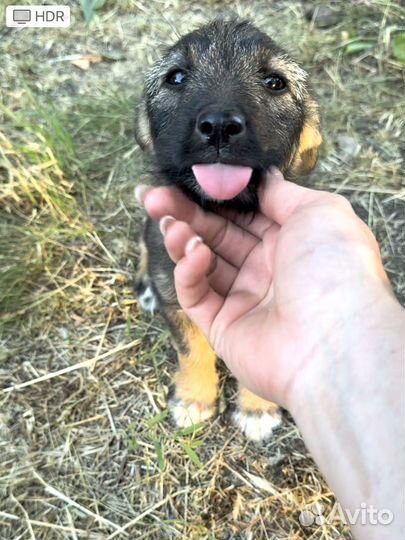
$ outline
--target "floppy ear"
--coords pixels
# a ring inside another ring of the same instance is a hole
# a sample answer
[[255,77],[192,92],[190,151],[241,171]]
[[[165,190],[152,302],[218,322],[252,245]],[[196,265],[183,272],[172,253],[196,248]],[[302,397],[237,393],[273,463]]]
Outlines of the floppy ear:
[[145,100],[142,100],[138,107],[136,112],[135,129],[135,138],[138,144],[143,151],[150,152],[153,150],[152,140],[150,131],[150,127]]
[[307,115],[299,140],[298,146],[289,168],[289,171],[292,176],[298,176],[308,174],[315,166],[318,158],[319,148],[322,142],[322,137],[320,131],[320,122],[318,109],[316,103],[311,103],[308,109]]

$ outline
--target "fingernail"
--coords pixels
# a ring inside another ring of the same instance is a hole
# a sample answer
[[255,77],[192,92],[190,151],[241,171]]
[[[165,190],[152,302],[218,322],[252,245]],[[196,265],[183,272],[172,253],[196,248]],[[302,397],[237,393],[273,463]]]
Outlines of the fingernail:
[[275,166],[271,166],[269,170],[269,173],[268,178],[274,177],[278,177],[282,179],[283,179],[283,175],[280,169]]
[[269,169],[269,173],[272,174],[274,174],[281,171],[274,165],[271,165]]
[[262,186],[262,189],[266,190],[270,187],[272,183],[275,178],[283,178],[281,171],[275,166],[271,166],[268,170],[268,172],[265,177],[265,180]]
[[175,218],[169,215],[165,215],[167,216],[162,217],[159,222],[159,227],[162,234],[164,236],[166,235],[169,225],[175,221]]
[[192,253],[197,247],[203,243],[203,239],[202,238],[198,236],[194,236],[194,237],[190,239],[187,243],[185,247],[185,251],[186,255],[188,255]]
[[137,201],[140,205],[143,205],[144,199],[146,194],[151,188],[151,187],[144,184],[139,184],[141,185],[136,186],[134,190],[135,197]]

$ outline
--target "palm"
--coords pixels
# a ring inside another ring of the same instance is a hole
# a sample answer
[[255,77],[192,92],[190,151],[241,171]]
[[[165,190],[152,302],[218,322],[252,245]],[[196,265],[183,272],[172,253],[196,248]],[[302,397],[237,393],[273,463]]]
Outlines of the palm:
[[[219,281],[215,272],[209,279],[210,286],[223,296],[223,302],[207,332],[209,339],[219,356],[232,359],[233,370],[236,376],[241,376],[245,384],[259,394],[268,396],[269,390],[279,403],[287,402],[286,392],[298,367],[306,356],[306,352],[312,348],[314,335],[310,332],[302,332],[300,351],[297,351],[295,341],[290,338],[300,330],[294,316],[290,319],[283,317],[283,305],[279,305],[279,275],[284,282],[284,275],[290,273],[289,268],[294,258],[306,248],[298,249],[296,253],[287,253],[283,246],[286,237],[277,225],[273,225],[269,223],[269,227],[255,246],[238,244],[238,254],[244,253],[245,258],[237,273],[233,276],[229,272],[225,290],[223,277]],[[294,302],[298,320],[303,309],[299,291],[290,290],[287,304]],[[271,357],[273,368],[270,373],[266,364],[258,363],[257,359]],[[274,266],[278,267],[278,274],[273,276]]]
[[[209,277],[209,282],[213,289],[223,296],[224,300],[222,307],[213,321],[210,331],[211,342],[220,349],[220,343],[224,336],[224,332],[231,332],[240,322],[244,324],[246,320],[256,324],[267,311],[260,308],[265,304],[267,308],[273,297],[273,287],[272,274],[274,245],[277,237],[272,228],[264,233],[263,240],[257,239],[256,244],[252,246],[250,241],[245,244],[240,244],[234,247],[242,261],[240,267],[236,270],[228,271],[227,275],[219,277],[219,270]],[[225,264],[221,260],[221,265]]]

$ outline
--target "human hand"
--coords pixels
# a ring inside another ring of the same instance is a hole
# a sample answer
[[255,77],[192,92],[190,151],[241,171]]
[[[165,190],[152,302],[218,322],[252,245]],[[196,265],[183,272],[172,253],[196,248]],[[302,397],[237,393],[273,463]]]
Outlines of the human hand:
[[141,195],[146,209],[152,218],[160,220],[168,253],[176,264],[175,281],[179,302],[186,313],[204,332],[215,350],[239,380],[253,391],[290,409],[297,377],[299,384],[326,370],[324,365],[331,350],[341,348],[360,316],[368,317],[372,303],[390,288],[383,268],[378,246],[370,229],[356,216],[347,200],[338,195],[308,189],[285,181],[279,171],[271,170],[260,193],[260,212],[253,217],[237,215],[220,216],[205,212],[174,188],[149,188]]
[[141,187],[139,194],[151,218],[159,219],[168,252],[175,263],[175,283],[179,301],[185,312],[204,332],[217,353],[241,382],[255,393],[284,406],[292,413],[313,456],[344,507],[354,512],[366,507],[380,509],[389,508],[395,518],[389,526],[357,522],[352,531],[359,540],[403,538],[405,529],[403,506],[403,393],[405,312],[395,299],[383,268],[377,243],[370,229],[356,216],[347,200],[337,195],[307,189],[285,181],[279,171],[273,170],[268,176],[259,196],[260,210],[253,218],[239,215],[220,216],[204,212],[175,189]]

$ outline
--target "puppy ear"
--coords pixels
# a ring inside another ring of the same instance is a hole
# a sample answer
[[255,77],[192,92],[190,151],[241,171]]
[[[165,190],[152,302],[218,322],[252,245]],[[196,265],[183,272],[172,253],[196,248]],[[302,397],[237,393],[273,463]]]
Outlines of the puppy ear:
[[135,129],[135,138],[138,144],[142,150],[148,152],[152,152],[153,148],[152,140],[148,115],[146,106],[146,102],[143,100],[139,105],[136,112]]
[[319,112],[316,104],[313,101],[307,109],[307,117],[300,135],[298,146],[289,168],[289,172],[293,177],[308,174],[315,166],[318,158],[319,148],[322,142],[322,137],[320,131],[320,125]]

